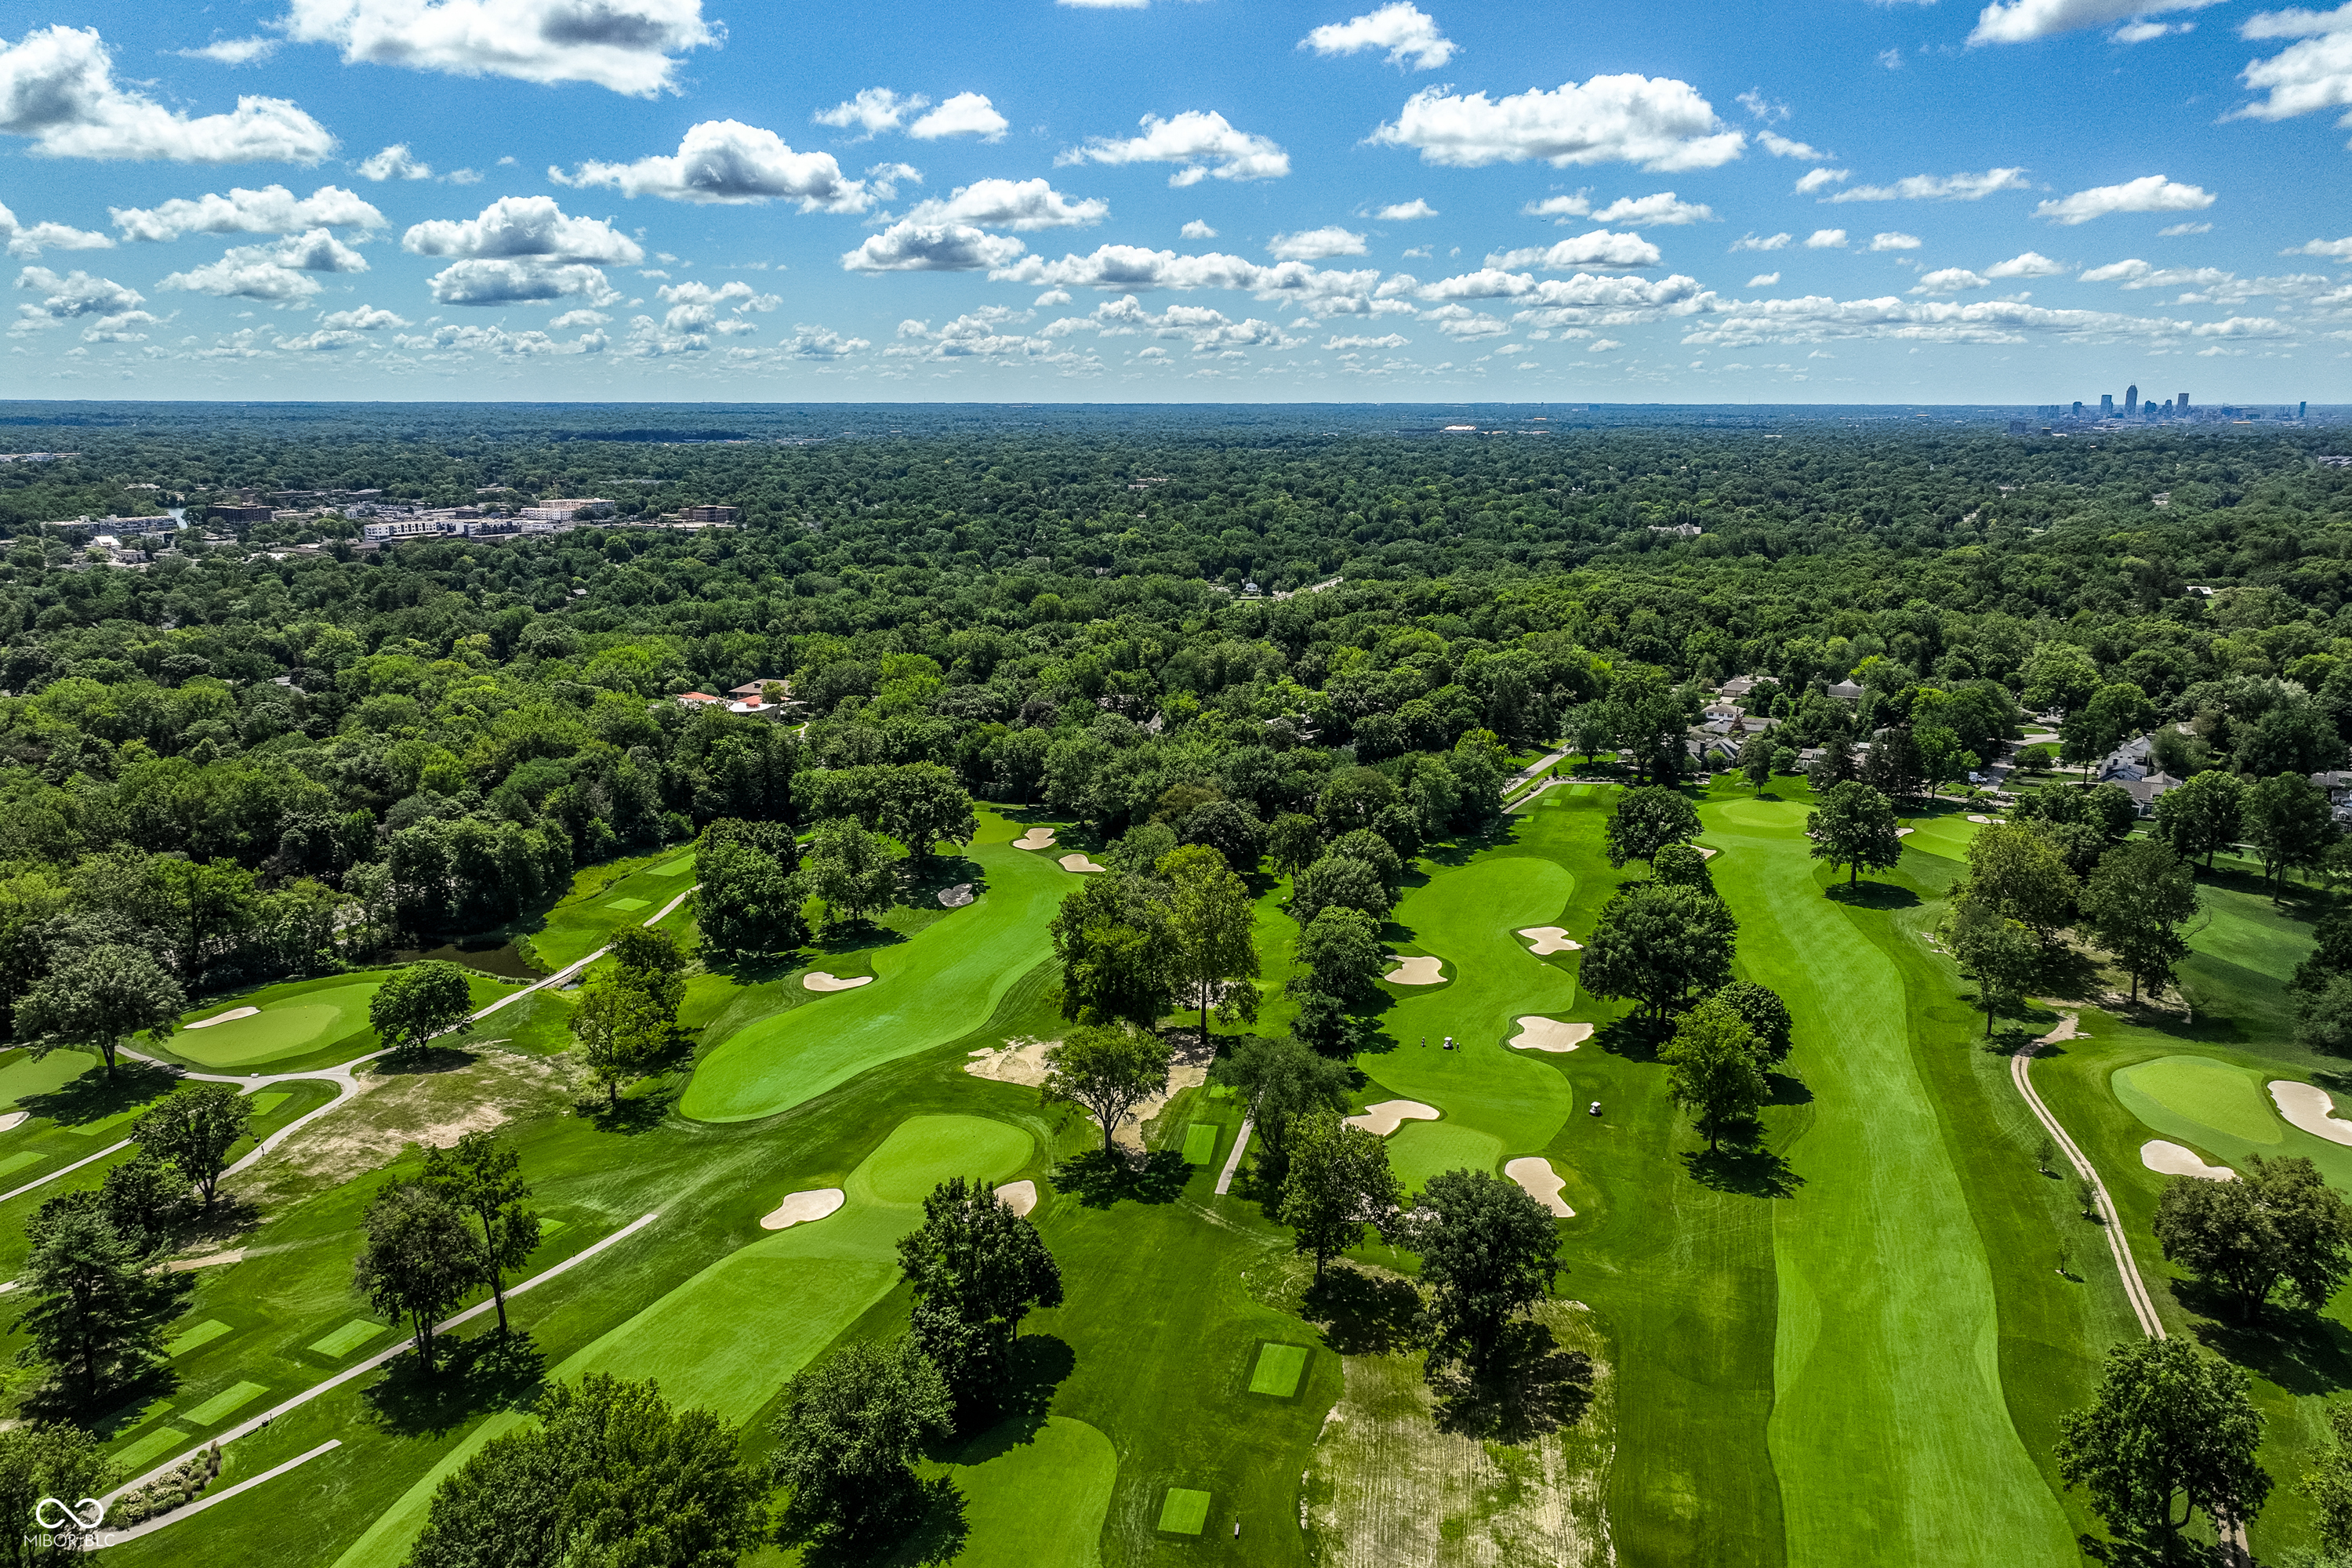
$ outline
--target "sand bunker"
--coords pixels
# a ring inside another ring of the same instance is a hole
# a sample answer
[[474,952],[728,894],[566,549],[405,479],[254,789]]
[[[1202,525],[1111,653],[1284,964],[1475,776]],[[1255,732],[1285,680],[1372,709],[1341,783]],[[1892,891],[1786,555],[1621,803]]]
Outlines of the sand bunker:
[[1505,1174],[1557,1217],[1573,1217],[1575,1211],[1559,1195],[1565,1182],[1543,1157],[1529,1156],[1513,1160],[1505,1165]]
[[1434,956],[1414,956],[1393,955],[1400,967],[1381,978],[1391,983],[1404,985],[1433,985],[1444,983],[1440,959]]
[[995,1190],[996,1195],[1018,1215],[1027,1215],[1035,1206],[1038,1196],[1034,1180],[1023,1180],[1000,1185]]
[[803,983],[804,988],[813,992],[826,993],[845,991],[860,987],[872,983],[873,975],[841,979],[821,970],[805,974]]
[[1897,837],[1910,836],[1916,832],[1916,828],[1904,827],[1896,829]]
[[1965,819],[1970,823],[1981,825],[1997,825],[2002,820],[1982,814],[1969,814]]
[[1058,829],[1045,826],[1033,826],[1027,830],[1022,837],[1014,841],[1014,847],[1030,850],[1040,850],[1053,846]]
[[190,1029],[200,1029],[222,1023],[257,1015],[261,1009],[249,1005],[234,1009],[203,1019],[188,1023],[184,1026]]
[[2293,1127],[2340,1144],[2352,1145],[2352,1123],[2336,1119],[2332,1113],[2332,1101],[2327,1092],[2311,1084],[2287,1080],[2273,1081],[2268,1087],[2281,1114]]
[[2140,1152],[2143,1164],[2150,1170],[2168,1175],[2187,1176],[2216,1181],[2235,1180],[2235,1173],[2227,1166],[2208,1164],[2190,1149],[2168,1141],[2152,1140],[2143,1145]]
[[1564,929],[1554,926],[1520,929],[1517,933],[1532,942],[1531,953],[1539,956],[1556,952],[1581,951],[1581,944],[1570,939]]
[[1091,861],[1084,853],[1073,853],[1060,858],[1058,862],[1065,870],[1075,873],[1093,873],[1104,871],[1108,868]]
[[1362,1114],[1346,1119],[1346,1124],[1369,1129],[1383,1138],[1391,1134],[1406,1120],[1436,1121],[1442,1115],[1436,1109],[1417,1101],[1396,1100],[1370,1105]]
[[964,1070],[976,1077],[1027,1087],[1042,1087],[1046,1079],[1045,1054],[1057,1041],[1015,1039],[1001,1048],[974,1051]]
[[1594,1033],[1594,1026],[1587,1022],[1564,1023],[1539,1016],[1522,1016],[1517,1020],[1521,1032],[1507,1043],[1514,1047],[1557,1053],[1571,1052]]
[[10,1131],[20,1125],[28,1119],[29,1112],[20,1110],[0,1115],[0,1132]]
[[761,1228],[772,1231],[822,1219],[841,1209],[845,1201],[845,1194],[839,1187],[800,1191],[788,1195],[777,1208],[761,1219]]
[[1703,859],[1710,859],[1721,852],[1718,848],[1702,847],[1696,847],[1698,853]]
[[951,909],[966,907],[971,903],[975,896],[972,884],[967,883],[942,889],[938,895],[938,900],[944,907]]

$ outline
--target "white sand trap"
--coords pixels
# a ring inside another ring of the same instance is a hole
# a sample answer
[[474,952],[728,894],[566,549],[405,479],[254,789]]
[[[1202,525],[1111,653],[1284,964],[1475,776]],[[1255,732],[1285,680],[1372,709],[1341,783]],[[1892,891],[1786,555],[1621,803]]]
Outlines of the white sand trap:
[[210,1017],[187,1023],[184,1027],[191,1029],[200,1029],[222,1023],[257,1015],[261,1009],[249,1005],[230,1010]]
[[840,978],[818,970],[805,975],[803,982],[804,988],[813,992],[829,993],[851,990],[871,984],[873,976]]
[[1014,847],[1029,850],[1039,850],[1051,847],[1054,844],[1057,829],[1045,826],[1033,826],[1028,829],[1022,837],[1014,841]]
[[1997,825],[2002,820],[1982,814],[1969,814],[1965,819],[1970,823],[1981,825]]
[[1710,859],[1721,852],[1718,848],[1702,847],[1696,847],[1699,855],[1704,859]]
[[1896,830],[1897,837],[1910,836],[1918,831],[1915,828],[1902,827]]
[[1441,960],[1434,956],[1414,956],[1392,955],[1399,965],[1396,970],[1381,977],[1390,983],[1403,985],[1436,985],[1444,983]]
[[938,895],[938,900],[944,907],[951,909],[966,907],[971,903],[975,896],[972,884],[967,883],[942,889]]
[[1587,1022],[1565,1023],[1539,1016],[1523,1016],[1517,1019],[1521,1032],[1507,1043],[1514,1047],[1538,1050],[1557,1054],[1573,1051],[1594,1033],[1594,1026]]
[[20,1125],[27,1120],[29,1112],[20,1110],[0,1115],[0,1132],[10,1131]]
[[2280,1080],[2270,1083],[2269,1090],[2283,1117],[2292,1125],[2309,1133],[2340,1144],[2352,1145],[2352,1124],[2332,1115],[2332,1101],[2327,1092],[2313,1085],[2291,1080]]
[[1559,1195],[1565,1182],[1543,1157],[1529,1156],[1513,1160],[1506,1164],[1504,1173],[1557,1217],[1573,1217],[1575,1211]]
[[1390,1136],[1406,1120],[1437,1121],[1442,1115],[1436,1109],[1417,1101],[1396,1100],[1370,1105],[1362,1114],[1346,1119],[1347,1125],[1365,1128],[1382,1137]]
[[1035,1206],[1038,1198],[1035,1184],[1031,1179],[999,1185],[995,1189],[996,1195],[1018,1215],[1027,1215]]
[[843,1207],[845,1194],[839,1187],[800,1191],[788,1195],[777,1208],[761,1219],[761,1229],[773,1231],[823,1219]]
[[1556,952],[1581,951],[1582,944],[1570,939],[1564,929],[1554,926],[1520,929],[1517,933],[1532,942],[1531,953],[1539,956]]
[[2235,1171],[2224,1165],[2209,1165],[2190,1149],[2168,1141],[2152,1140],[2143,1145],[2140,1152],[2143,1164],[2150,1170],[2168,1175],[2187,1176],[2216,1181],[2236,1180]]
[[1060,858],[1058,862],[1066,871],[1082,874],[1102,872],[1108,868],[1091,861],[1084,853],[1073,853]]
[[1059,1041],[1016,1039],[999,1049],[973,1051],[964,1071],[977,1077],[1027,1087],[1042,1087],[1046,1079],[1045,1053]]

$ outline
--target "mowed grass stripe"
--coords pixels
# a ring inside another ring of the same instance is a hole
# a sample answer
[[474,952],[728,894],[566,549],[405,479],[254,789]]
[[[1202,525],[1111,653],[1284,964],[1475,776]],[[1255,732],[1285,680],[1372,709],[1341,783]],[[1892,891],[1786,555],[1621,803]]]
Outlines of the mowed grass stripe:
[[1773,1409],[1767,1434],[1781,1490],[1789,1562],[1911,1564],[2071,1560],[2074,1550],[2065,1520],[2009,1420],[1999,1372],[1999,1331],[1990,1272],[1935,1110],[1911,1056],[1906,994],[1895,968],[1819,886],[1802,834],[1803,807],[1790,805],[1783,831],[1716,831],[1727,852],[1711,863],[1717,887],[1742,921],[1741,958],[1752,977],[1781,993],[1796,1019],[1799,1048],[1792,1064],[1816,1098],[1814,1121],[1790,1151],[1803,1186],[1777,1210],[1774,1238],[1780,1293]]

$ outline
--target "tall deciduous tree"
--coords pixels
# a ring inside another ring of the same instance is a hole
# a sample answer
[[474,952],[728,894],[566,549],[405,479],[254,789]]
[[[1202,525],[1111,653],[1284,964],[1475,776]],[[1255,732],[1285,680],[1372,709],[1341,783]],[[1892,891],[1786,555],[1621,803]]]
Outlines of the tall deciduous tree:
[[762,953],[790,951],[806,942],[808,933],[802,914],[803,892],[796,875],[800,849],[789,827],[781,824],[725,819],[714,821],[706,828],[696,858],[695,915],[703,947],[716,954]]
[[1552,1215],[1517,1184],[1479,1171],[1455,1170],[1431,1178],[1402,1222],[1407,1246],[1422,1258],[1422,1279],[1432,1290],[1430,1314],[1442,1348],[1460,1352],[1475,1369],[1486,1367],[1509,1318],[1543,1300],[1559,1273],[1559,1235]]
[[1287,1165],[1276,1217],[1295,1230],[1297,1249],[1315,1256],[1317,1280],[1321,1280],[1328,1259],[1358,1244],[1367,1225],[1387,1227],[1392,1224],[1402,1196],[1390,1167],[1383,1139],[1368,1130],[1348,1125],[1334,1110],[1323,1108],[1294,1118],[1286,1131]]
[[35,1421],[14,1423],[0,1433],[0,1516],[22,1522],[0,1554],[10,1568],[60,1568],[81,1560],[83,1552],[106,1544],[104,1520],[84,1526],[81,1515],[69,1510],[64,1519],[52,1524],[38,1512],[45,1498],[72,1501],[101,1496],[119,1473],[92,1433],[70,1423]]
[[1016,1212],[992,1186],[955,1176],[925,1197],[923,1223],[898,1244],[903,1278],[917,1297],[909,1325],[912,1338],[939,1370],[961,1407],[982,1408],[999,1401],[1011,1385],[1013,1348],[1023,1319],[1032,1309],[1062,1305],[1063,1290],[1059,1267],[1029,1220]]
[[430,960],[407,965],[390,975],[377,988],[369,1004],[369,1018],[380,1039],[397,1057],[419,1052],[431,1038],[463,1025],[473,1009],[466,972],[455,963]]
[[2210,871],[2215,853],[2236,843],[2242,829],[2245,785],[2234,773],[2208,768],[2155,798],[2155,832],[2185,858],[2203,858]]
[[131,1135],[142,1148],[173,1163],[197,1188],[207,1214],[214,1208],[218,1180],[227,1162],[228,1152],[244,1134],[250,1111],[236,1086],[221,1083],[182,1084],[176,1090],[142,1113],[132,1123]]
[[59,958],[47,976],[34,984],[16,1004],[15,1022],[17,1034],[37,1058],[58,1048],[94,1049],[101,1056],[108,1076],[113,1075],[118,1049],[135,1034],[149,1032],[158,1038],[167,1036],[188,1003],[180,986],[146,949],[120,943],[108,943],[73,951]]
[[1128,875],[1088,876],[1063,902],[1047,924],[1049,939],[1063,969],[1063,1016],[1093,1023],[1122,1019],[1148,1026],[1170,1011],[1176,998],[1177,984],[1166,885]]
[[1261,1172],[1278,1176],[1288,1157],[1288,1130],[1312,1111],[1344,1108],[1355,1076],[1347,1062],[1324,1056],[1295,1036],[1276,1039],[1248,1035],[1237,1040],[1210,1066],[1210,1081],[1236,1089],[1259,1139]]
[[807,891],[824,905],[828,923],[863,920],[889,906],[898,869],[882,841],[849,816],[832,817],[817,824],[802,862],[801,876]]
[[1314,817],[1301,813],[1286,813],[1277,816],[1268,831],[1267,855],[1278,873],[1294,877],[1319,857],[1322,841],[1320,830]]
[[1115,1025],[1076,1027],[1045,1054],[1047,1099],[1081,1106],[1102,1128],[1106,1156],[1114,1153],[1114,1133],[1142,1101],[1165,1090],[1173,1052],[1167,1041],[1147,1030]]
[[406,1568],[567,1568],[588,1563],[642,1568],[724,1568],[738,1562],[764,1534],[764,1481],[739,1458],[736,1427],[705,1408],[674,1408],[653,1382],[630,1382],[592,1373],[579,1382],[551,1384],[533,1406],[536,1422],[491,1439],[436,1487]]
[[1246,885],[1233,872],[1220,851],[1204,845],[1187,845],[1161,858],[1156,869],[1170,886],[1167,927],[1181,995],[1189,992],[1198,1005],[1202,1039],[1208,1038],[1210,1007],[1213,1005],[1220,1019],[1228,1023],[1255,1021],[1259,1001],[1255,981],[1262,970],[1253,938],[1253,903]]
[[163,1363],[163,1336],[194,1283],[186,1275],[163,1272],[142,1241],[124,1235],[110,1219],[98,1193],[73,1193],[45,1202],[26,1228],[31,1249],[20,1279],[31,1302],[21,1321],[33,1337],[33,1355],[50,1369],[71,1407],[87,1414],[100,1410],[114,1391],[137,1382]]
[[1636,882],[1622,889],[1604,908],[1581,961],[1580,977],[1585,988],[1601,996],[1638,1000],[1648,1016],[1659,1019],[1696,992],[1714,989],[1730,980],[1736,922],[1721,900],[1693,889]]
[[782,1407],[775,1420],[774,1480],[790,1493],[779,1523],[779,1537],[789,1542],[843,1548],[873,1542],[906,1520],[918,1492],[917,1467],[928,1440],[951,1430],[955,1402],[945,1380],[911,1338],[890,1342],[856,1342],[793,1376],[783,1392]]
[[2337,1400],[2322,1406],[2331,1430],[2332,1442],[2304,1478],[2299,1489],[2312,1500],[2316,1516],[2315,1524],[2321,1550],[2334,1559],[2352,1554],[2352,1403]]
[[887,770],[880,792],[878,824],[882,831],[900,840],[918,859],[929,858],[937,841],[944,840],[960,845],[969,844],[978,830],[971,798],[947,768],[935,763],[922,762]]
[[1669,1068],[1668,1093],[1675,1105],[1689,1114],[1714,1151],[1725,1126],[1748,1119],[1763,1103],[1768,1090],[1759,1062],[1760,1052],[1752,1028],[1738,1012],[1717,997],[1710,997],[1682,1016],[1670,1040],[1658,1055]]
[[2326,1183],[2310,1159],[2247,1155],[2235,1181],[2220,1182],[2180,1176],[2167,1183],[2153,1226],[2166,1257],[2207,1283],[2233,1293],[2245,1315],[2255,1316],[2284,1285],[2307,1310],[2320,1310],[2352,1271],[2352,1205]]
[[607,1089],[607,1109],[616,1108],[619,1088],[643,1076],[669,1047],[673,1017],[646,989],[629,984],[616,969],[593,972],[571,1016],[570,1027],[582,1057],[595,1080]]
[[2136,1002],[2142,984],[2160,996],[2176,965],[2189,952],[2179,928],[2198,912],[2199,903],[2190,869],[2168,846],[2151,838],[2126,841],[2108,850],[2085,885],[2080,901],[2082,915],[2095,942],[2116,958],[2131,977],[2131,999]]
[[1629,791],[1621,796],[1605,826],[1607,851],[1612,866],[1622,867],[1629,860],[1654,861],[1660,850],[1670,845],[1687,843],[1697,837],[1702,827],[1695,806],[1680,790],[1650,785]]
[[2276,893],[2284,871],[2314,867],[2340,835],[2334,822],[2326,793],[2303,775],[2284,773],[2258,781],[2245,793],[2244,825]]
[[1986,826],[1971,841],[1968,850],[1969,872],[1961,895],[1990,905],[2004,916],[2032,929],[2045,944],[2072,920],[2079,886],[2054,846],[2032,825],[2007,823]]
[[1379,999],[1378,979],[1386,963],[1387,951],[1379,935],[1379,925],[1371,917],[1357,910],[1337,905],[1323,908],[1301,931],[1297,947],[1298,964],[1286,986],[1295,996],[1316,993],[1334,997],[1346,1005],[1360,1005]]
[[1735,981],[1715,992],[1709,1000],[1726,1006],[1746,1022],[1753,1036],[1753,1052],[1760,1067],[1783,1062],[1791,1049],[1793,1020],[1783,1000],[1770,989],[1755,982]]
[[385,1186],[370,1204],[363,1217],[365,1240],[354,1269],[354,1288],[366,1296],[375,1310],[394,1319],[407,1318],[413,1323],[420,1362],[428,1374],[434,1370],[434,1328],[485,1275],[479,1244],[464,1215],[444,1192],[419,1182],[394,1182]]
[[1326,907],[1353,908],[1378,921],[1385,921],[1396,902],[1376,864],[1356,856],[1328,851],[1296,877],[1288,909],[1303,929]]
[[428,1151],[423,1180],[436,1188],[478,1229],[484,1281],[491,1289],[501,1334],[509,1330],[502,1294],[505,1273],[521,1266],[540,1243],[540,1219],[525,1206],[533,1190],[521,1175],[520,1151],[487,1129],[465,1132],[455,1145]]
[[2084,1487],[2095,1510],[2117,1532],[2179,1531],[2200,1508],[2218,1521],[2247,1522],[2260,1511],[2272,1489],[2273,1480],[2256,1461],[2264,1421],[2250,1397],[2246,1373],[2202,1352],[2188,1339],[2133,1339],[2110,1350],[2098,1389],[2089,1405],[2063,1416],[2055,1456],[2063,1485]]
[[1998,1009],[2016,1002],[2029,983],[2038,959],[2037,944],[2022,925],[2008,918],[1992,900],[1965,893],[1951,902],[1938,929],[1945,946],[1962,973],[1977,983],[1979,1003],[1986,1014],[1986,1037],[1990,1038]]
[[1808,815],[1805,831],[1812,842],[1811,857],[1849,869],[1849,887],[1856,884],[1860,868],[1888,869],[1900,862],[1902,848],[1897,822],[1888,796],[1868,784],[1850,781],[1834,785],[1821,797],[1819,809]]

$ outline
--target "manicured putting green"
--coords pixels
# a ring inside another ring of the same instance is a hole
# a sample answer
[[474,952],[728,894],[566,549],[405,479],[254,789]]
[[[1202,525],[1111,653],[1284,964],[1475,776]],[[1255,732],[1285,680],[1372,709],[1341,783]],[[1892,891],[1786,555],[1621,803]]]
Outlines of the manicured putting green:
[[265,1385],[241,1380],[185,1413],[184,1417],[193,1425],[208,1426],[220,1421],[267,1392]]
[[165,1345],[165,1355],[174,1358],[184,1355],[231,1332],[231,1325],[216,1320],[207,1320],[187,1329]]
[[331,1358],[340,1358],[386,1331],[386,1325],[356,1318],[307,1346],[310,1352]]
[[179,1428],[166,1427],[150,1433],[111,1456],[121,1474],[134,1477],[152,1461],[175,1450],[178,1446],[187,1441],[188,1434]]
[[1188,1164],[1207,1164],[1213,1161],[1223,1130],[1219,1124],[1209,1122],[1193,1122],[1189,1125],[1183,1147],[1183,1157]]
[[989,1181],[1005,1179],[1029,1162],[1034,1145],[1029,1132],[1005,1122],[963,1115],[924,1115],[902,1121],[852,1177],[850,1196],[884,1204],[918,1205],[940,1184],[953,1176]]
[[2156,1058],[2117,1071],[2113,1081],[2118,1099],[2132,1110],[2134,1096],[2141,1096],[2179,1117],[2246,1142],[2269,1145],[2284,1142],[2284,1129],[2253,1075],[2210,1058],[2183,1055]]
[[0,1068],[0,1107],[15,1107],[26,1098],[49,1093],[97,1065],[97,1058],[81,1052],[59,1050],[36,1060],[26,1055]]
[[667,878],[680,876],[691,870],[696,863],[692,854],[671,860],[652,868],[646,875]]
[[377,975],[368,979],[297,993],[279,1003],[260,1002],[260,1012],[201,1029],[176,1031],[170,1039],[170,1048],[176,1054],[212,1068],[228,1068],[265,1063],[368,1029],[367,1006],[385,976]]
[[625,912],[630,912],[649,907],[650,900],[640,899],[625,897],[607,900],[604,907]]
[[1091,1568],[1099,1562],[1098,1541],[1109,1504],[1118,1466],[1117,1453],[1107,1436],[1085,1422],[1055,1415],[1031,1436],[976,1466],[950,1465],[947,1474],[965,1499],[964,1522],[968,1531],[954,1559],[955,1568]]
[[1306,1347],[1270,1342],[1262,1346],[1248,1386],[1251,1394],[1287,1399],[1295,1394],[1303,1375],[1309,1353]]
[[1431,1177],[1459,1168],[1493,1174],[1504,1151],[1498,1139],[1478,1129],[1449,1121],[1407,1122],[1387,1141],[1391,1168],[1408,1195],[1418,1192]]
[[1166,1496],[1158,1526],[1160,1532],[1197,1536],[1201,1534],[1205,1526],[1212,1494],[1205,1491],[1171,1488]]
[[288,1091],[270,1091],[251,1095],[247,1115],[252,1116],[265,1116],[292,1097]]

